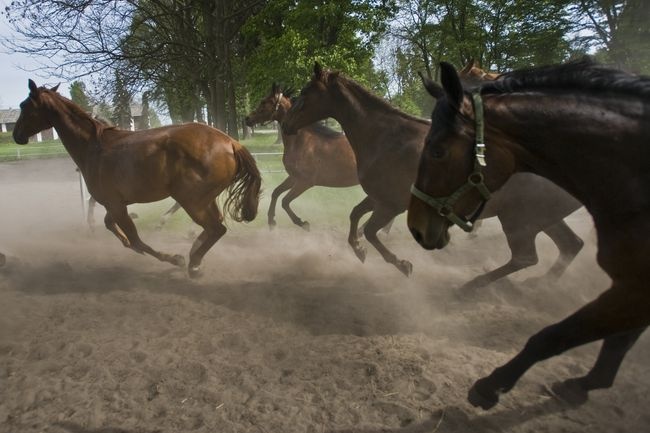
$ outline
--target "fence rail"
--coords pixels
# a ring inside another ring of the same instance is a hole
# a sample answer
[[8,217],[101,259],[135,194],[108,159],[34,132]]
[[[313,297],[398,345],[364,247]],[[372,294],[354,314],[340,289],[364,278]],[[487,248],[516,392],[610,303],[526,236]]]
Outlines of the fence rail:
[[[63,145],[49,145],[47,146],[34,146],[16,147],[14,152],[0,149],[0,162],[6,162],[24,160],[59,157],[68,154]],[[282,152],[251,152],[257,163],[261,173],[280,173],[285,172],[281,159],[283,154]]]

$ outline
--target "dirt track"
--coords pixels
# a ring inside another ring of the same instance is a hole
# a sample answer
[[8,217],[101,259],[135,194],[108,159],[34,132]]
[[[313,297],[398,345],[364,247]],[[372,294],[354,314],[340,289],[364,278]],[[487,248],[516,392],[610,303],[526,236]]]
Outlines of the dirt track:
[[[232,224],[232,230],[206,256],[203,279],[191,282],[183,271],[124,249],[102,226],[93,235],[82,225],[77,174],[68,158],[0,165],[0,249],[8,255],[8,263],[0,272],[0,432],[110,433],[161,432],[584,432],[638,432],[650,430],[649,338],[645,335],[629,355],[612,390],[593,392],[589,403],[571,410],[547,395],[545,387],[558,380],[585,373],[594,361],[599,345],[590,345],[535,366],[494,410],[485,413],[468,405],[465,396],[472,382],[512,356],[534,332],[568,314],[607,287],[608,279],[596,266],[591,221],[582,210],[571,216],[568,223],[589,243],[560,283],[548,285],[533,279],[549,267],[557,252],[547,239],[537,239],[544,255],[539,266],[485,289],[480,299],[459,300],[454,290],[469,278],[506,260],[509,255],[497,222],[487,221],[476,240],[456,231],[447,251],[428,253],[414,243],[400,219],[385,240],[398,255],[414,262],[414,275],[408,280],[370,249],[366,263],[360,264],[346,245],[347,217],[342,215],[338,229],[320,228],[314,223],[310,234],[280,221],[278,230]],[[191,243],[182,230],[158,232],[142,231],[143,239],[163,250],[187,254]],[[260,206],[265,214],[268,197]]]

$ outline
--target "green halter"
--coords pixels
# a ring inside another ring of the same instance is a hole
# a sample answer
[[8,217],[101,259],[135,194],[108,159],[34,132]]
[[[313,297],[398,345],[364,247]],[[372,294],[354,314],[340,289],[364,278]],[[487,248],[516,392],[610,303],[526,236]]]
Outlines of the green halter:
[[[439,214],[458,226],[465,231],[469,232],[473,230],[475,222],[487,201],[490,197],[490,193],[484,182],[484,177],[480,168],[486,166],[485,155],[483,103],[480,94],[480,88],[471,94],[475,113],[475,119],[476,129],[475,134],[474,163],[473,170],[469,175],[466,183],[449,196],[436,198],[424,193],[412,184],[410,193],[438,211]],[[479,207],[469,219],[460,217],[453,211],[453,207],[456,203],[465,193],[475,187],[484,199]]]

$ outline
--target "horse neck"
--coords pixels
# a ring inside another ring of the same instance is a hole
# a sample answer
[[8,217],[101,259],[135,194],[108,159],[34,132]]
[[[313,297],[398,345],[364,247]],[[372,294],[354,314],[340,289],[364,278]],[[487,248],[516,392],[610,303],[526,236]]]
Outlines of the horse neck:
[[50,116],[52,123],[64,146],[77,165],[81,170],[85,166],[86,156],[86,150],[90,144],[97,143],[98,127],[97,122],[71,102],[65,100],[61,97],[53,97],[50,109]]
[[333,116],[341,125],[355,153],[374,152],[375,147],[380,144],[376,137],[383,135],[383,131],[387,128],[394,128],[399,119],[412,122],[421,122],[426,125],[426,120],[416,118],[400,111],[382,99],[374,95],[358,84],[351,81],[344,81],[338,77],[336,88],[331,90],[335,100],[335,106],[331,111]]
[[485,95],[486,146],[490,146],[490,134],[494,144],[502,142],[514,158],[516,171],[531,171],[546,177],[568,191],[584,204],[596,220],[613,212],[619,213],[632,212],[645,207],[650,207],[650,186],[644,180],[645,173],[650,172],[650,161],[643,137],[648,135],[647,121],[648,104],[610,96],[536,95]]

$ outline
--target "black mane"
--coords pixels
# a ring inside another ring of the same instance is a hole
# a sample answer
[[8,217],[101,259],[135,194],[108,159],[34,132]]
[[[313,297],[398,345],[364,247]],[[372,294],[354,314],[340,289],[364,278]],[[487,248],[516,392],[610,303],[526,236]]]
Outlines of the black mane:
[[543,89],[562,89],[571,90],[616,92],[624,94],[639,96],[646,98],[650,97],[650,77],[631,74],[599,64],[589,58],[579,60],[557,65],[544,66],[517,70],[503,74],[498,80],[485,83],[481,88],[483,93],[510,93],[520,91]]

